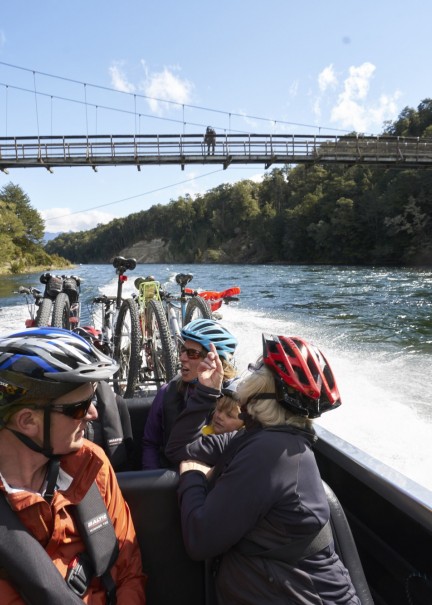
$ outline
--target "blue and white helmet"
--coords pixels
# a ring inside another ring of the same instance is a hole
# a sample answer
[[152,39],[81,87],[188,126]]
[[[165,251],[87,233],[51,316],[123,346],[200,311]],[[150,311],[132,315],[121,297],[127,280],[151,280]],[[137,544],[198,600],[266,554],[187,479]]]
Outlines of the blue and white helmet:
[[214,320],[201,318],[192,321],[184,327],[181,332],[181,336],[183,340],[190,340],[199,343],[205,350],[209,351],[211,342],[215,345],[217,351],[220,357],[228,361],[232,358],[236,349],[238,342],[236,338],[225,328],[218,322]]
[[18,386],[16,395],[27,393],[34,397],[41,396],[47,398],[55,398],[75,389],[82,383],[95,382],[109,378],[118,370],[118,366],[113,360],[102,353],[83,338],[75,333],[63,329],[46,327],[47,328],[32,328],[0,338],[0,384]]

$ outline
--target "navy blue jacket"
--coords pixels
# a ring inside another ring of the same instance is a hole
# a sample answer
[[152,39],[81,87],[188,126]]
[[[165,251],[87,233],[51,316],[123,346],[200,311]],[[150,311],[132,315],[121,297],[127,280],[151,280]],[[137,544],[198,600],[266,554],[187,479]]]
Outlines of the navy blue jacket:
[[[183,534],[187,550],[192,558],[200,560],[221,556],[216,581],[218,599],[221,605],[247,604],[260,605],[360,605],[348,573],[335,552],[333,543],[319,552],[294,564],[242,554],[237,546],[244,538],[257,545],[257,552],[261,548],[270,549],[317,532],[330,519],[327,500],[311,446],[315,438],[314,433],[292,427],[256,430],[249,438],[243,440],[212,486],[201,472],[191,471],[181,475],[179,490]],[[199,384],[173,427],[165,452],[174,463],[189,457],[211,464],[215,464],[229,443],[239,438],[243,431],[232,434],[199,436],[199,431],[215,401],[218,393]],[[191,436],[195,436],[195,440],[187,443]]]

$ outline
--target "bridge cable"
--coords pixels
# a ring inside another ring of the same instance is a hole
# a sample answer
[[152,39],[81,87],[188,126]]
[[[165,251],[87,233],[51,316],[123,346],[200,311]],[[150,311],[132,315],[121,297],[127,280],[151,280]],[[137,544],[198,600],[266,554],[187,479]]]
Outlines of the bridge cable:
[[36,114],[37,130],[38,138],[40,135],[39,128],[39,124],[38,107],[37,100],[36,81],[36,72],[34,71],[33,70],[34,88],[35,104]]
[[78,211],[72,212],[66,215],[62,215],[55,217],[47,218],[43,220],[46,222],[68,217],[72,215],[83,213],[93,210],[113,205],[148,195],[159,192],[163,190],[197,180],[201,178],[215,174],[224,170],[219,168],[218,170],[207,173],[188,179],[175,183],[174,183],[155,189],[139,194],[111,202],[88,208]]
[[[239,117],[243,119],[246,118],[260,121],[273,122],[275,119],[233,112],[212,108],[191,104],[185,104],[185,106],[194,109]],[[0,65],[4,65],[11,68],[36,73],[48,77],[77,84],[83,84],[83,82],[69,78],[39,71],[35,72],[31,69],[15,65],[0,61]],[[137,94],[137,96],[144,99],[179,106],[183,104],[169,99],[162,99],[142,94]],[[98,89],[125,95],[131,95],[133,93],[116,89],[102,85],[90,84],[88,85]],[[283,120],[278,120],[280,124],[318,129],[322,126],[291,122]],[[336,131],[348,133],[353,131],[331,127],[324,127],[328,130]]]

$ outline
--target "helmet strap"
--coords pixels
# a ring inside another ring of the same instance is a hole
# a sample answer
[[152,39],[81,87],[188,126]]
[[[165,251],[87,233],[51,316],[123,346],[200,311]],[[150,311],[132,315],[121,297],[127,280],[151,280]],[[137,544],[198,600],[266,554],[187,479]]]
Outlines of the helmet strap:
[[27,436],[15,430],[8,427],[9,426],[3,426],[8,430],[14,434],[22,443],[37,453],[41,453],[48,458],[53,458],[53,450],[51,446],[50,439],[50,429],[51,411],[49,406],[44,407],[44,440],[43,447],[40,446]]
[[52,456],[48,463],[47,480],[47,486],[45,491],[44,498],[49,505],[54,495],[57,482],[59,472],[60,468],[60,458],[57,456]]

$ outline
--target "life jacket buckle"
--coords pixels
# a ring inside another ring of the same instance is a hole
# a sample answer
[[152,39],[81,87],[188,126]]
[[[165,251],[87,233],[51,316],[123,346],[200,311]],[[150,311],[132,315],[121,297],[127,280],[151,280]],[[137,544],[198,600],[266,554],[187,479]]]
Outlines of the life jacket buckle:
[[87,590],[91,582],[94,575],[93,567],[89,558],[85,553],[79,553],[70,561],[66,578],[66,582],[72,591],[79,597],[83,597]]

